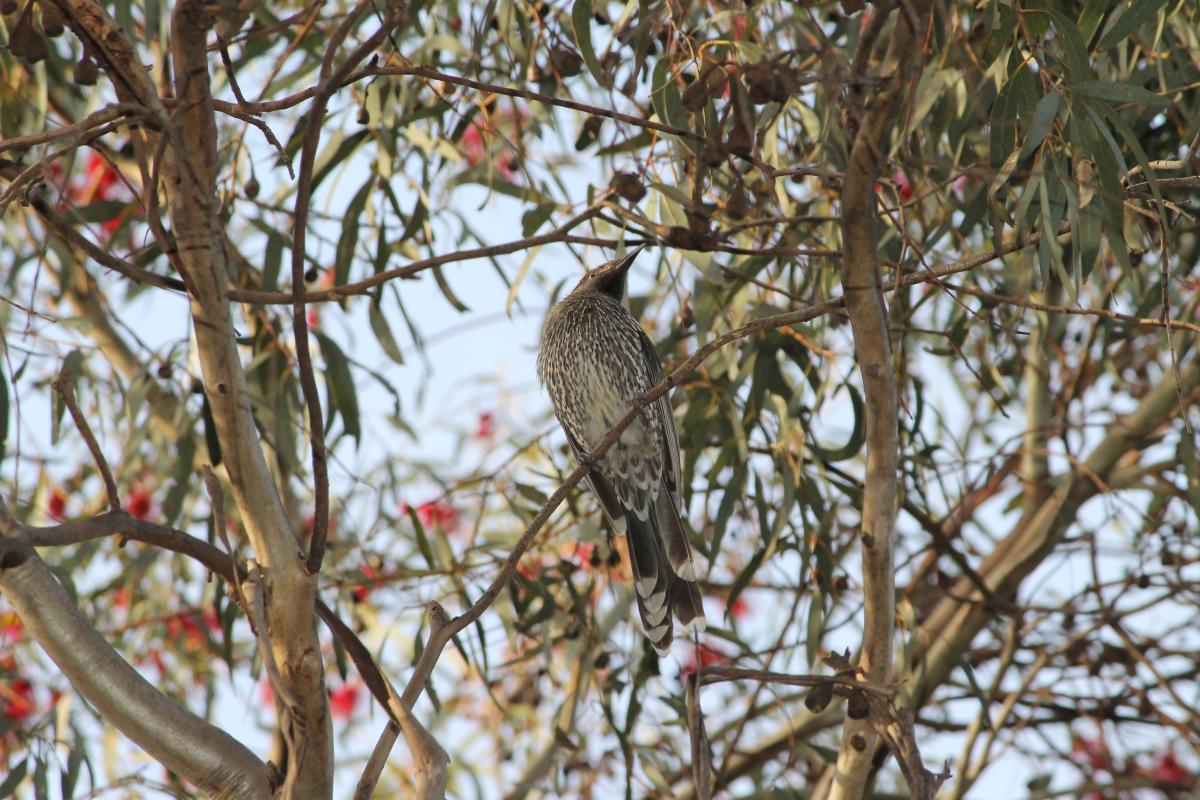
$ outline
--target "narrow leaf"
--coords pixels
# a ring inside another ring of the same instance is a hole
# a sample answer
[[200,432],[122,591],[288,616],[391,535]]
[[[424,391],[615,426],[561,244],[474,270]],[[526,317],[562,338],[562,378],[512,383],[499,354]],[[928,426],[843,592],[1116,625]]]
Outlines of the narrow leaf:
[[335,410],[341,413],[345,433],[353,437],[358,444],[361,437],[360,418],[356,391],[348,360],[338,345],[319,331],[314,331],[320,347],[325,366],[326,377],[330,390],[330,406],[327,424],[332,424]]

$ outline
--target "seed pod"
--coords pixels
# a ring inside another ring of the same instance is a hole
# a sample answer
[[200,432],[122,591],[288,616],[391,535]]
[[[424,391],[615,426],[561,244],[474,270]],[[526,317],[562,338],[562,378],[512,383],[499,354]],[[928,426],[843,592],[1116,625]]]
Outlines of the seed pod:
[[754,105],[762,105],[771,101],[776,93],[776,81],[773,65],[769,62],[763,61],[745,68],[743,72],[749,98]]
[[724,69],[721,64],[709,61],[703,63],[698,76],[686,87],[682,94],[682,104],[686,110],[697,111],[702,107],[709,98],[715,100],[720,97],[727,84],[727,77]]
[[74,84],[81,86],[92,86],[96,84],[98,77],[98,67],[88,56],[84,55],[74,66],[73,75]]
[[776,74],[776,92],[772,99],[777,102],[782,103],[786,102],[789,98],[797,92],[799,87],[799,77],[794,69],[788,66],[782,65],[777,65]]
[[686,227],[678,226],[673,226],[668,229],[666,237],[667,243],[674,247],[682,249],[697,249],[697,244],[699,237]]
[[736,119],[724,147],[731,153],[742,157],[747,157],[751,155],[753,148],[753,134],[743,122]]
[[854,688],[850,693],[847,704],[847,716],[852,719],[862,720],[868,717],[870,713],[868,697],[865,691],[859,688]]
[[48,48],[44,37],[34,29],[32,14],[32,3],[28,3],[19,16],[15,25],[10,34],[9,49],[13,54],[29,63],[35,63],[45,59],[48,55]]
[[582,151],[586,149],[596,142],[603,123],[603,117],[591,116],[585,121],[580,134],[575,143],[575,150]]
[[721,142],[715,138],[707,138],[702,151],[702,159],[705,165],[711,168],[718,168],[723,164],[727,156],[725,149]]
[[261,187],[253,173],[244,186],[243,190],[247,198],[253,199],[257,197]]
[[828,706],[832,698],[832,687],[828,684],[823,683],[813,687],[805,698],[805,705],[812,713],[819,713],[825,710]]
[[581,55],[572,48],[565,45],[556,45],[550,49],[549,54],[550,63],[561,77],[572,77],[581,73],[584,63]]
[[755,134],[755,118],[753,108],[747,101],[740,83],[734,82],[731,93],[732,109],[731,107],[732,127],[725,145],[729,152],[739,156],[746,157],[750,156],[753,150]]
[[739,178],[725,205],[724,213],[732,219],[740,221],[748,216],[751,210],[751,204],[743,182],[741,178]]
[[708,97],[708,91],[707,86],[702,79],[698,78],[685,88],[681,94],[681,103],[684,109],[693,112],[699,111],[704,105]]
[[647,191],[639,175],[631,172],[616,172],[611,182],[611,188],[617,195],[629,202],[635,203],[646,197]]
[[41,15],[42,29],[46,37],[55,38],[61,36],[65,31],[65,25],[62,11],[57,4],[53,3],[41,2],[39,4]]
[[370,114],[365,106],[360,108],[356,117],[356,121],[359,125],[364,126],[369,125],[370,121]]

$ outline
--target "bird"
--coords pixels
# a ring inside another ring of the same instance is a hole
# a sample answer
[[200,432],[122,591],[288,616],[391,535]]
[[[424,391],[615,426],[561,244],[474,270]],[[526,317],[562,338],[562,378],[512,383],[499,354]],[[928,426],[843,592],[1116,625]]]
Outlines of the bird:
[[663,370],[655,347],[639,323],[623,305],[627,272],[643,248],[639,247],[586,273],[575,288],[549,311],[543,326],[537,359],[538,378],[548,392],[555,415],[577,460],[590,466],[586,478],[613,532],[626,538],[640,619],[647,638],[660,656],[667,653],[675,635],[671,612],[696,634],[704,629],[704,611],[696,582],[701,572],[682,521],[682,476],[678,440],[669,398],[666,394],[646,406],[600,459],[591,459],[590,451],[617,422],[624,417],[639,397],[663,380]]

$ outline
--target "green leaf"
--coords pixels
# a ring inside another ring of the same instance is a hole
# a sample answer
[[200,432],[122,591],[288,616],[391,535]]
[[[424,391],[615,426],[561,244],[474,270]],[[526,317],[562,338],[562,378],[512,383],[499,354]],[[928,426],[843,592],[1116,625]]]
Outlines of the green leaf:
[[13,769],[0,785],[0,798],[5,798],[11,796],[24,779],[26,775],[28,767],[28,757]]
[[382,310],[378,299],[374,299],[369,305],[368,310],[370,326],[380,347],[389,358],[398,365],[404,366],[404,359],[401,351],[390,330],[390,326]]
[[266,229],[265,233],[267,238],[262,274],[263,289],[267,291],[276,291],[278,287],[278,279],[282,264],[282,253],[286,244],[282,235],[273,229]]
[[174,525],[180,514],[183,502],[190,487],[195,453],[195,442],[189,429],[179,439],[176,446],[177,451],[172,470],[173,482],[167,492],[162,505],[162,514],[166,525]]
[[1123,12],[1102,36],[1097,46],[1098,50],[1105,50],[1120,42],[1139,28],[1158,12],[1165,4],[1167,0],[1134,0],[1125,6]]
[[726,604],[727,609],[732,607],[740,595],[747,587],[767,555],[768,547],[764,546],[756,550],[745,566],[736,577],[731,587]]
[[844,385],[850,395],[854,419],[854,426],[849,439],[842,447],[834,449],[827,449],[817,445],[810,431],[806,441],[808,446],[818,458],[831,463],[848,459],[857,454],[865,442],[865,409],[863,401],[857,389],[851,383]]
[[823,604],[823,596],[815,592],[811,595],[807,617],[805,646],[807,659],[810,665],[815,667],[818,663],[818,657],[821,644],[825,618]]
[[1088,0],[1079,17],[1078,27],[1081,35],[1085,42],[1092,40],[1097,29],[1104,19],[1109,10],[1110,0]]
[[1072,91],[1087,97],[1119,103],[1131,103],[1162,108],[1168,107],[1172,104],[1170,99],[1162,96],[1138,86],[1126,83],[1099,81],[1086,81],[1071,85]]
[[414,527],[417,539],[417,546],[429,567],[432,569],[437,569],[437,562],[432,549],[425,532],[424,528],[416,511],[412,506],[408,506],[406,510],[409,518]]
[[1091,78],[1092,74],[1086,45],[1075,23],[1069,18],[1060,12],[1048,9],[1029,9],[1029,13],[1041,13],[1046,14],[1051,18],[1064,50],[1065,63],[1071,84]]
[[1200,458],[1195,441],[1186,432],[1181,436],[1177,450],[1177,460],[1180,465],[1186,482],[1185,495],[1189,500],[1196,515],[1200,517]]
[[7,375],[4,370],[0,370],[0,462],[3,462],[5,454],[9,424],[9,396]]
[[[370,130],[364,128],[344,138],[340,138],[340,134],[336,133],[330,137],[330,142],[317,158],[313,174],[312,187],[315,190],[331,171],[348,158],[370,137]],[[303,135],[303,127],[300,134]]]
[[589,71],[601,86],[607,89],[612,87],[611,78],[604,73],[602,66],[597,58],[591,38],[591,24],[593,13],[593,0],[576,0],[572,8],[572,26],[575,38],[575,43]]
[[329,388],[330,406],[327,418],[327,427],[331,426],[335,412],[339,412],[342,418],[345,433],[351,436],[358,444],[361,438],[361,429],[357,396],[349,363],[339,346],[321,332],[313,331],[320,347],[325,366],[325,374]]
[[214,468],[222,463],[222,452],[220,443],[217,433],[215,423],[207,393],[205,393],[202,400],[201,415],[204,425],[204,433],[209,462]]
[[1138,137],[1121,116],[1105,104],[1096,104],[1096,108],[1109,122],[1117,131],[1133,153],[1138,163],[1156,201],[1155,205],[1162,230],[1166,231],[1170,226],[1166,216],[1166,204],[1160,188],[1155,170],[1151,168],[1148,156],[1144,150]]
[[506,298],[505,309],[506,314],[510,317],[512,316],[512,309],[516,299],[519,290],[533,262],[536,258],[541,249],[540,245],[529,249],[511,284]]
[[85,749],[80,742],[76,741],[74,746],[69,748],[67,763],[60,775],[61,781],[61,797],[66,798],[75,797],[74,789],[78,779],[85,752]]
[[744,462],[740,462],[734,469],[732,477],[724,487],[722,497],[713,526],[714,530],[710,553],[710,564],[714,562],[717,554],[721,552],[720,547],[738,500],[743,497],[743,488],[748,476],[748,465]]
[[557,207],[557,204],[550,202],[539,204],[525,213],[522,217],[522,234],[524,238],[529,238],[550,218]]
[[[1036,82],[1029,68],[1022,64],[1014,71],[993,105],[989,121],[990,137],[990,164],[997,169],[1007,162],[1017,146],[1018,123],[1021,117],[1033,111],[1040,100]],[[998,189],[1008,178],[997,176],[992,185]]]
[[[61,425],[66,406],[62,402],[56,390],[52,386],[51,391],[52,401],[51,444],[57,444],[61,432]],[[72,350],[64,359],[60,374],[76,382],[81,371],[83,360],[82,354],[77,350]]]
[[1052,127],[1061,106],[1062,96],[1057,92],[1052,90],[1038,102],[1018,160],[1024,160],[1042,144]]
[[446,280],[440,266],[434,266],[432,270],[436,282],[443,295],[450,304],[458,311],[464,313],[470,310],[455,294]]
[[362,185],[349,204],[342,221],[342,230],[337,245],[334,264],[334,286],[341,286],[349,282],[350,268],[357,245],[361,218],[366,202],[374,187],[376,174],[372,173]]

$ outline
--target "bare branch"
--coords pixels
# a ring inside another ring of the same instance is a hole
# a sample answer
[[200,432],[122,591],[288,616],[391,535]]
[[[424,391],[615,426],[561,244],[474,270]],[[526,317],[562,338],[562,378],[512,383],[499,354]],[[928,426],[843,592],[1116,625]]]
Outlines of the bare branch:
[[[222,730],[207,723],[155,689],[114,650],[88,622],[70,596],[27,542],[0,500],[0,590],[13,607],[27,631],[100,714],[162,764],[213,797],[259,799],[272,797],[268,768],[261,760]],[[109,512],[116,517],[125,512]]]
[[145,116],[145,109],[135,104],[117,103],[108,105],[90,114],[80,121],[41,133],[0,139],[0,153],[9,150],[22,150],[72,135],[77,142],[91,138],[97,130],[104,127],[109,123],[128,117]]
[[58,396],[69,412],[76,427],[82,436],[91,455],[104,481],[109,507],[114,510],[121,507],[116,483],[110,468],[86,419],[79,408],[75,392],[74,378],[65,367],[53,384]]
[[[369,758],[355,790],[354,800],[368,800],[375,795],[375,790],[390,753],[399,733],[403,732],[418,765],[419,776],[418,781],[419,787],[423,787],[421,796],[441,797],[445,792],[446,772],[449,760],[445,752],[411,714],[411,704],[406,705],[402,699],[396,695],[390,683],[385,680],[387,696],[383,706],[391,713],[392,720],[382,733]],[[449,623],[448,615],[440,604],[432,602],[429,606],[430,640]],[[442,795],[424,793],[440,785]]]
[[340,84],[343,76],[368,57],[386,38],[403,17],[399,3],[389,3],[385,17],[379,29],[358,46],[337,69],[333,69],[333,58],[359,18],[374,5],[372,0],[360,0],[337,29],[327,45],[320,72],[320,83],[308,116],[302,148],[294,214],[295,222],[292,245],[292,311],[296,356],[302,390],[308,414],[315,501],[314,520],[305,567],[310,575],[319,572],[324,555],[328,528],[329,506],[329,487],[324,425],[311,357],[304,293],[304,280],[307,226],[315,162],[328,99]]
[[[899,450],[897,384],[893,363],[889,316],[885,306],[879,271],[876,184],[903,99],[921,66],[924,48],[921,40],[929,24],[930,4],[924,0],[895,19],[881,83],[864,105],[861,121],[852,121],[853,142],[841,199],[843,239],[842,284],[865,394],[867,466],[863,497],[861,541],[864,594],[864,627],[861,666],[868,681],[882,682],[890,679],[895,622],[894,542]],[[847,718],[834,778],[829,783],[831,800],[855,800],[863,796],[871,767],[870,724]],[[856,67],[862,69],[869,59],[856,57]]]

